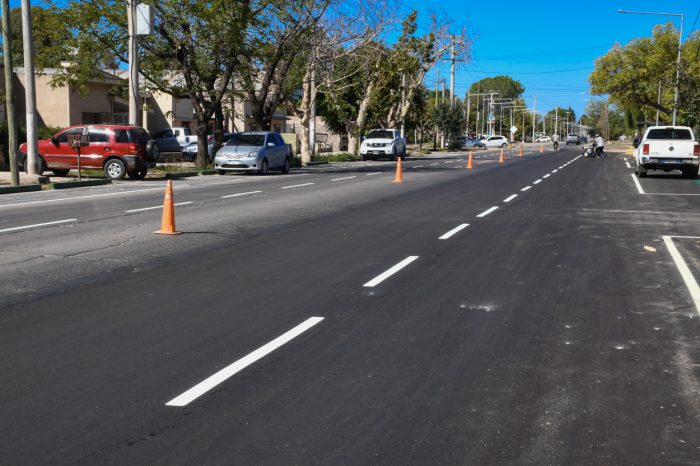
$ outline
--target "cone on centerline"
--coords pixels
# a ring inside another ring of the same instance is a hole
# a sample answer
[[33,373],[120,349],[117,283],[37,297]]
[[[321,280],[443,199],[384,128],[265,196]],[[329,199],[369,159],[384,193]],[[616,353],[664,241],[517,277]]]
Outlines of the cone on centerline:
[[183,232],[176,231],[175,222],[172,181],[168,179],[166,186],[161,226],[160,230],[153,232],[157,234],[170,235],[177,235]]
[[471,170],[472,168],[473,170],[472,155],[472,151],[469,151],[469,155],[468,160],[467,169]]
[[402,168],[402,161],[401,157],[398,157],[397,159],[396,172],[395,177],[393,181],[395,183],[403,183]]
[[504,163],[504,150],[502,147],[500,153],[499,163]]
[[519,157],[523,158],[523,147],[521,143],[519,151]]
[[543,143],[540,147],[540,151],[538,152],[542,153],[544,152]]

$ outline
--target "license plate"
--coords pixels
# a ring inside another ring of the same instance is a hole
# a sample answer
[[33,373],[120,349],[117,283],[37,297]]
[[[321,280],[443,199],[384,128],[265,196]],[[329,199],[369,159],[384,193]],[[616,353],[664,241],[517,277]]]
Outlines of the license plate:
[[668,164],[679,164],[683,163],[683,160],[679,159],[663,159],[662,158],[661,163]]

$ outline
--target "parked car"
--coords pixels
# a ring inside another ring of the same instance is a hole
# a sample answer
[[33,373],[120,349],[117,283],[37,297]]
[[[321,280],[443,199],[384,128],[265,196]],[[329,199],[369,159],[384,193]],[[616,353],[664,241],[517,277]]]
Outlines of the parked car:
[[540,136],[535,139],[535,142],[545,143],[546,142],[551,142],[552,140],[550,136],[544,135],[542,136]]
[[366,160],[375,159],[381,157],[389,157],[393,159],[401,158],[403,161],[406,156],[406,140],[401,135],[400,131],[393,129],[372,129],[366,136],[361,143],[360,150],[361,159]]
[[196,143],[198,139],[197,135],[191,133],[190,128],[186,127],[171,127],[173,133],[181,147],[185,147],[191,143]]
[[697,178],[699,170],[700,145],[696,140],[691,128],[682,126],[652,126],[647,129],[641,140],[634,140],[635,173],[641,178],[646,176],[648,170],[662,170],[666,172],[673,170],[680,170],[684,176],[693,179]]
[[473,138],[466,138],[462,141],[461,145],[462,149],[484,148],[486,147],[485,144],[481,141],[477,139]]
[[485,147],[490,148],[497,147],[506,148],[508,144],[507,138],[503,136],[490,136],[481,140]]
[[[101,169],[109,179],[121,180],[128,174],[130,178],[141,179],[146,176],[148,168],[153,167],[160,156],[158,145],[144,128],[124,125],[80,125],[67,128],[57,133],[49,139],[38,141],[39,166],[37,170],[38,175],[50,169],[58,176],[66,176],[70,169],[78,169],[78,154],[69,142],[69,135],[82,135],[87,128],[89,144],[80,149],[80,165],[82,169]],[[19,165],[26,169],[26,160],[27,148],[25,143],[19,146]]]
[[578,135],[574,133],[568,133],[566,139],[566,145],[573,144],[579,145],[580,143],[580,139]]
[[160,153],[179,153],[183,150],[179,142],[172,129],[168,128],[160,131],[153,134],[153,138],[157,143],[159,147]]
[[285,173],[290,172],[291,155],[291,146],[285,142],[280,134],[275,132],[245,132],[233,134],[227,143],[215,154],[214,165],[219,174],[224,174],[228,171],[255,172],[263,175],[267,174],[268,169],[278,169]]
[[[183,148],[182,151],[183,160],[194,161],[196,157],[198,150],[198,144],[196,141],[195,143],[191,143]],[[214,143],[213,136],[208,136],[208,152],[209,160],[213,160],[215,155],[213,149]],[[222,148],[224,144],[225,145],[234,133],[224,133],[222,139]]]

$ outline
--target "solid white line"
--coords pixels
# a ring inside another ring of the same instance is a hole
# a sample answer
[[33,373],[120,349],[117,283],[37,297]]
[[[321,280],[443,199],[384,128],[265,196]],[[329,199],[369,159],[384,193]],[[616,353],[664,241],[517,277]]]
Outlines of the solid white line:
[[521,192],[524,192],[530,189],[531,189],[532,186],[527,186],[523,188],[522,187]]
[[667,248],[687,287],[697,311],[700,316],[700,288],[683,258],[677,249],[670,236],[663,236],[664,243],[666,244]]
[[290,189],[300,187],[310,186],[316,183],[305,183],[303,184],[294,185],[282,187],[281,189]]
[[518,197],[518,194],[514,194],[503,200],[504,203],[508,203],[517,197]]
[[539,179],[535,181],[534,180],[533,185],[534,185],[538,184],[543,181],[541,180],[543,179]]
[[638,190],[639,194],[645,194],[645,193],[640,183],[635,174],[631,174],[633,180]]
[[226,198],[230,198],[242,196],[255,194],[262,193],[262,191],[253,191],[249,192],[246,192],[229,195],[227,195],[221,196],[222,199]]
[[488,215],[493,212],[499,208],[498,206],[495,206],[490,208],[478,215],[477,214],[477,218],[482,218]]
[[631,166],[628,161],[625,161],[625,163],[627,167],[627,168],[631,168]]
[[700,239],[700,237],[696,236],[683,236],[671,235],[668,237],[673,238],[691,239]]
[[66,198],[50,199],[41,200],[10,204],[0,205],[0,208],[3,207],[21,206],[28,205],[46,203],[73,200],[101,197],[118,195],[132,193],[142,192],[156,190],[163,190],[165,187],[157,187],[155,188],[147,188],[139,190],[135,190],[116,192],[99,194],[80,196]]
[[348,176],[350,177],[346,177],[333,179],[330,181],[338,181],[352,179],[357,177],[355,176]]
[[[164,205],[160,205],[158,206],[150,207],[135,209],[125,211],[125,213],[131,213],[145,211],[158,209],[162,209]],[[176,203],[172,206],[177,206],[188,205],[193,203],[191,200],[187,202]]]
[[363,285],[365,287],[373,287],[379,284],[408,265],[417,259],[418,259],[418,256],[410,256],[405,259]]
[[545,179],[551,176],[551,174],[547,174],[543,176],[543,179]]
[[297,337],[323,320],[323,317],[312,317],[256,350],[214,374],[165,404],[168,406],[173,406],[180,407],[185,406],[225,381],[240,371]]
[[450,238],[460,231],[468,227],[470,225],[468,224],[462,224],[444,234],[440,237],[437,239],[444,240],[448,239]]
[[366,174],[366,176],[372,176],[381,174],[384,172],[376,172],[372,173]]
[[58,224],[68,223],[77,221],[77,219],[64,219],[66,220],[61,220],[43,223],[23,226],[4,229],[0,230],[0,233],[15,231],[19,230],[23,230],[40,227]]
[[643,194],[648,195],[671,196],[700,196],[700,194],[696,193],[695,194],[691,193],[646,193],[646,192]]

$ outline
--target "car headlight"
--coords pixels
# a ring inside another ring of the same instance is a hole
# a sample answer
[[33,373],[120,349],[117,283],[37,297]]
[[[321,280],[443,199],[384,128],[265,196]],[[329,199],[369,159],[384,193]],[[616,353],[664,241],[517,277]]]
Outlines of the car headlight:
[[257,158],[258,154],[258,152],[251,152],[247,155],[252,158]]

